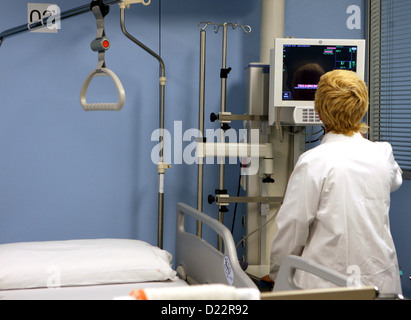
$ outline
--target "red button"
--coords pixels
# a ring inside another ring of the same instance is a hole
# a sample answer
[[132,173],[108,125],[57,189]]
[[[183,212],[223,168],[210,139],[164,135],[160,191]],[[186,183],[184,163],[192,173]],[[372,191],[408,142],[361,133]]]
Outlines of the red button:
[[109,46],[110,45],[108,40],[104,40],[103,42],[103,46],[104,48],[108,48]]

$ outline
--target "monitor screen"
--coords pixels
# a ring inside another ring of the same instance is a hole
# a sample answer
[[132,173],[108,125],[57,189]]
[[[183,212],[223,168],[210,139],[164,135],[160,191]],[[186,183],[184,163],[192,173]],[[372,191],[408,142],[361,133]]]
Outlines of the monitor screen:
[[327,72],[336,69],[343,69],[357,71],[357,46],[349,45],[321,45],[299,44],[283,44],[283,66],[282,101],[291,101],[295,100],[302,101],[313,101],[319,80],[322,75]]
[[295,123],[292,125],[297,125],[296,114],[301,111],[308,112],[315,114],[314,109],[315,95],[320,77],[327,72],[336,69],[340,69],[351,70],[357,73],[360,79],[364,80],[366,51],[365,40],[361,39],[320,39],[276,38],[274,41],[274,48],[270,51],[269,114],[269,123],[272,125],[277,122],[277,117],[281,118],[281,123]]

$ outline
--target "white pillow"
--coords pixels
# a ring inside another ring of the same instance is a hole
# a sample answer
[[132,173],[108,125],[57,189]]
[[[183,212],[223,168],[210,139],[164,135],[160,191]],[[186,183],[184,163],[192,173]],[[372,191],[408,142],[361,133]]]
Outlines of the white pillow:
[[4,244],[0,245],[0,289],[14,289],[71,286],[155,281],[176,280],[176,273],[171,267],[172,256],[167,252],[142,241],[136,240],[108,239],[98,239],[94,240],[78,240],[43,242],[31,242]]

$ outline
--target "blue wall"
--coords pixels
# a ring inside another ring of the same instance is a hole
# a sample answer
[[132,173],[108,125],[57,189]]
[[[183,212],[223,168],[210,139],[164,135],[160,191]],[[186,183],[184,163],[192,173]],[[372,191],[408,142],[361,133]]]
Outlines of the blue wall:
[[[158,179],[156,163],[151,161],[151,151],[159,142],[150,140],[152,132],[159,127],[159,66],[157,61],[126,38],[121,32],[119,10],[115,4],[106,19],[106,32],[111,41],[111,48],[106,54],[107,67],[113,70],[122,81],[126,92],[126,104],[121,112],[84,112],[79,103],[80,88],[86,77],[97,65],[97,55],[88,48],[96,33],[95,19],[92,12],[64,20],[58,34],[41,34],[27,33],[5,39],[0,51],[0,243],[19,241],[54,240],[107,237],[122,238],[136,238],[157,244],[157,201]],[[154,0],[150,6],[134,5],[126,13],[127,30],[145,44],[162,55],[166,66],[166,127],[174,138],[174,121],[181,121],[183,131],[198,126],[199,48],[199,21],[234,22],[252,25],[253,33],[246,34],[239,29],[228,31],[228,65],[233,69],[228,78],[227,110],[237,114],[244,111],[244,68],[250,61],[259,61],[260,4],[246,0],[218,1],[195,1],[173,0],[162,1]],[[180,200],[196,207],[197,191],[197,166],[176,163],[166,174],[165,201],[165,249],[174,252],[175,224],[175,207]],[[208,122],[208,114],[220,110],[220,78],[222,33],[215,34],[212,28],[207,28],[206,128],[218,128],[217,123]],[[0,5],[0,31],[27,23],[27,1],[3,0]],[[117,97],[111,83],[104,78],[96,78],[90,86],[89,101],[116,101]],[[204,195],[213,194],[218,185],[218,166],[205,167],[205,180]],[[236,164],[227,167],[227,185],[234,185],[229,192],[235,193],[238,173]],[[63,11],[88,3],[83,0],[55,1]],[[213,216],[218,216],[216,206],[205,203],[204,210]],[[232,215],[227,214],[227,225],[231,226]],[[184,148],[191,142],[184,142]]]

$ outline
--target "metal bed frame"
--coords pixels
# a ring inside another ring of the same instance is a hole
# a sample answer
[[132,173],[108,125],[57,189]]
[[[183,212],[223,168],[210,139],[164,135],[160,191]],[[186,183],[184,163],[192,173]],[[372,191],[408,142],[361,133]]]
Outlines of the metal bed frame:
[[[242,269],[239,263],[233,238],[230,231],[222,224],[218,220],[214,219],[195,209],[180,202],[177,206],[177,222],[176,241],[175,264],[179,276],[190,284],[220,283],[225,284],[232,285],[238,288],[258,288],[251,279]],[[185,226],[185,221],[187,217],[191,217],[209,227],[221,237],[224,249],[223,251],[218,250],[210,244],[204,239],[193,233],[188,232]]]

